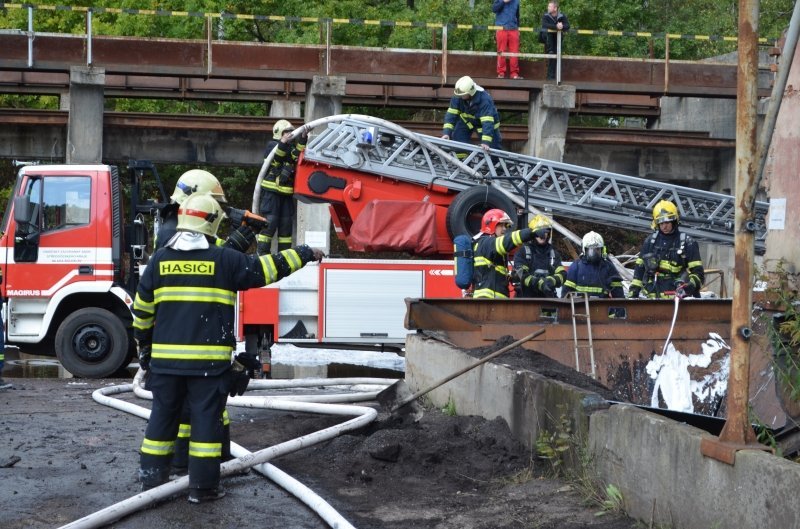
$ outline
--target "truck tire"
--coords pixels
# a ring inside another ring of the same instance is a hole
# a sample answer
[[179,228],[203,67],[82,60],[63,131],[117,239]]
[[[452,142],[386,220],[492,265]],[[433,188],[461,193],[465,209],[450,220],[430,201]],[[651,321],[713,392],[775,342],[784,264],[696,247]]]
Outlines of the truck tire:
[[99,308],[91,307],[78,310],[66,317],[57,330],[55,338],[56,355],[64,368],[76,377],[87,378],[101,378],[111,376],[127,363],[129,352],[129,335],[122,321],[109,311]]
[[475,235],[480,231],[480,225],[483,214],[490,209],[498,208],[504,210],[512,219],[517,220],[516,204],[501,192],[490,186],[476,186],[467,189],[457,194],[449,206],[446,215],[446,228],[451,239],[458,235],[464,234]]

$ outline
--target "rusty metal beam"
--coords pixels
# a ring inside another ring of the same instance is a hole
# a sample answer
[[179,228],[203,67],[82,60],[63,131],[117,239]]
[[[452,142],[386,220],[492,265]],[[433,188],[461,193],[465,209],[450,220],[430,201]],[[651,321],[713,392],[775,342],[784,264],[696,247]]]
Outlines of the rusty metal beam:
[[736,451],[751,448],[765,448],[757,442],[748,414],[752,323],[752,285],[754,269],[754,231],[747,226],[752,221],[756,187],[757,116],[758,36],[759,0],[739,0],[738,64],[740,75],[738,79],[737,110],[735,204],[735,234],[733,298],[730,323],[731,347],[730,376],[728,382],[728,413],[726,422],[718,439],[704,439],[701,445],[701,452],[705,455],[729,464],[734,465]]
[[[108,127],[129,128],[147,128],[181,130],[203,130],[268,133],[277,118],[222,115],[155,114],[147,113],[104,112],[104,125]],[[707,133],[695,132],[636,129],[606,129],[570,127],[567,132],[567,142],[572,143],[651,147],[724,149],[734,148],[735,142],[731,140],[709,138]],[[68,111],[17,109],[0,109],[0,121],[7,124],[35,126],[67,126]],[[397,124],[415,132],[437,136],[441,130],[441,122],[397,121]],[[528,141],[528,129],[527,125],[509,124],[502,127],[503,136],[506,141]]]
[[[458,52],[448,52],[446,76],[442,68],[442,53],[437,50],[387,50],[334,46],[326,59],[324,46],[212,41],[190,40],[95,36],[92,40],[92,66],[106,69],[106,75],[138,75],[193,78],[208,80],[232,79],[245,80],[310,81],[314,75],[324,75],[329,58],[330,74],[347,77],[347,84],[378,84],[398,86],[426,87],[433,91],[451,86],[460,75],[470,74],[488,89],[526,92],[543,87],[545,75],[545,60],[523,60],[521,70],[524,80],[514,81],[495,79],[495,55]],[[736,65],[671,61],[667,80],[666,63],[658,60],[580,57],[563,58],[563,82],[576,86],[578,92],[637,94],[655,97],[663,95],[732,98],[736,96]],[[85,38],[75,35],[38,34],[33,44],[34,72],[68,72],[71,66],[87,65]],[[28,40],[24,34],[0,33],[0,69],[28,73]],[[763,86],[763,95],[769,95],[769,86]]]

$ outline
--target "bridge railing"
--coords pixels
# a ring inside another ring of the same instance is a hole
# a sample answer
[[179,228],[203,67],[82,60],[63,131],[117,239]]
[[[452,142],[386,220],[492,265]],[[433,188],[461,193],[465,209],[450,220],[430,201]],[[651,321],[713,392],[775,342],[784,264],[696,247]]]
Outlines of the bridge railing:
[[[86,65],[92,65],[92,38],[97,35],[120,35],[120,26],[132,37],[163,37],[165,33],[186,38],[207,40],[210,51],[212,42],[226,40],[263,40],[324,46],[326,50],[325,74],[330,74],[331,48],[338,45],[353,45],[352,38],[336,30],[346,26],[360,26],[359,45],[430,51],[441,53],[443,80],[447,77],[447,55],[453,53],[495,56],[497,52],[477,49],[494,49],[493,38],[495,31],[503,28],[492,25],[432,22],[266,15],[222,12],[218,13],[99,7],[21,4],[0,2],[0,8],[6,9],[8,14],[0,19],[11,28],[27,33],[29,41],[29,66],[33,65],[33,44],[37,31],[37,14],[48,15],[48,22],[38,21],[48,30],[53,30],[53,16],[74,18],[54,24],[59,28],[79,27],[77,17],[86,19],[81,34],[86,36]],[[622,54],[645,50],[647,56],[636,55],[629,58],[674,62],[673,43],[677,41],[693,41],[704,48],[694,50],[712,58],[736,50],[738,37],[606,30],[573,29],[568,32],[570,39],[633,39],[640,42],[633,46],[622,44],[617,47]],[[561,80],[562,59],[590,57],[566,54],[559,32],[557,54],[525,52],[504,55],[536,60],[556,58],[557,62],[557,83]],[[521,49],[526,50],[541,46],[536,39],[539,27],[522,26],[520,30],[522,38]],[[270,35],[255,35],[259,23],[269,27]],[[775,45],[775,39],[760,38],[759,43],[766,46]],[[591,47],[579,44],[570,46],[577,49]],[[127,18],[125,25],[118,23]]]

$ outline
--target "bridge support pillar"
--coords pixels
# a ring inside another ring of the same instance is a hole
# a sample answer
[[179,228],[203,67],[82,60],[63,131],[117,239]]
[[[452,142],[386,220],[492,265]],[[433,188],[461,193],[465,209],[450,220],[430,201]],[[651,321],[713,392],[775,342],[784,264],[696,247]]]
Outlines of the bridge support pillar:
[[101,68],[93,68],[81,66],[73,66],[70,70],[69,113],[65,154],[66,163],[81,163],[88,164],[101,162],[103,152],[103,122],[105,70]]
[[576,96],[575,86],[545,84],[541,91],[532,91],[529,113],[529,140],[524,149],[525,154],[559,162],[563,161],[566,139],[567,128],[570,110],[575,106]]
[[[315,76],[307,93],[305,121],[309,122],[321,118],[342,113],[342,100],[345,93],[346,78],[334,76]],[[324,249],[327,253],[330,249],[330,214],[327,204],[307,204],[299,201],[297,211],[297,242],[319,248]]]

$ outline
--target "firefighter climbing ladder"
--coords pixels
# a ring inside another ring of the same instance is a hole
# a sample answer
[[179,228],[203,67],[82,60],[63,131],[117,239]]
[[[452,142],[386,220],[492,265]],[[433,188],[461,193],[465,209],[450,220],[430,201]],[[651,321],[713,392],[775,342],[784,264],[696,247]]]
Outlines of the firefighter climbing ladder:
[[[305,158],[312,161],[366,172],[426,186],[435,185],[459,191],[478,185],[493,185],[507,194],[522,200],[523,204],[552,214],[608,226],[624,226],[640,231],[651,231],[651,209],[661,199],[673,201],[679,209],[682,230],[700,241],[733,246],[735,205],[732,196],[567,164],[499,150],[484,151],[478,146],[413,133],[390,122],[367,116],[345,115],[326,118],[309,124],[320,129],[306,147]],[[764,253],[768,202],[758,201],[755,207],[755,217],[747,225],[754,231],[756,252]]]

